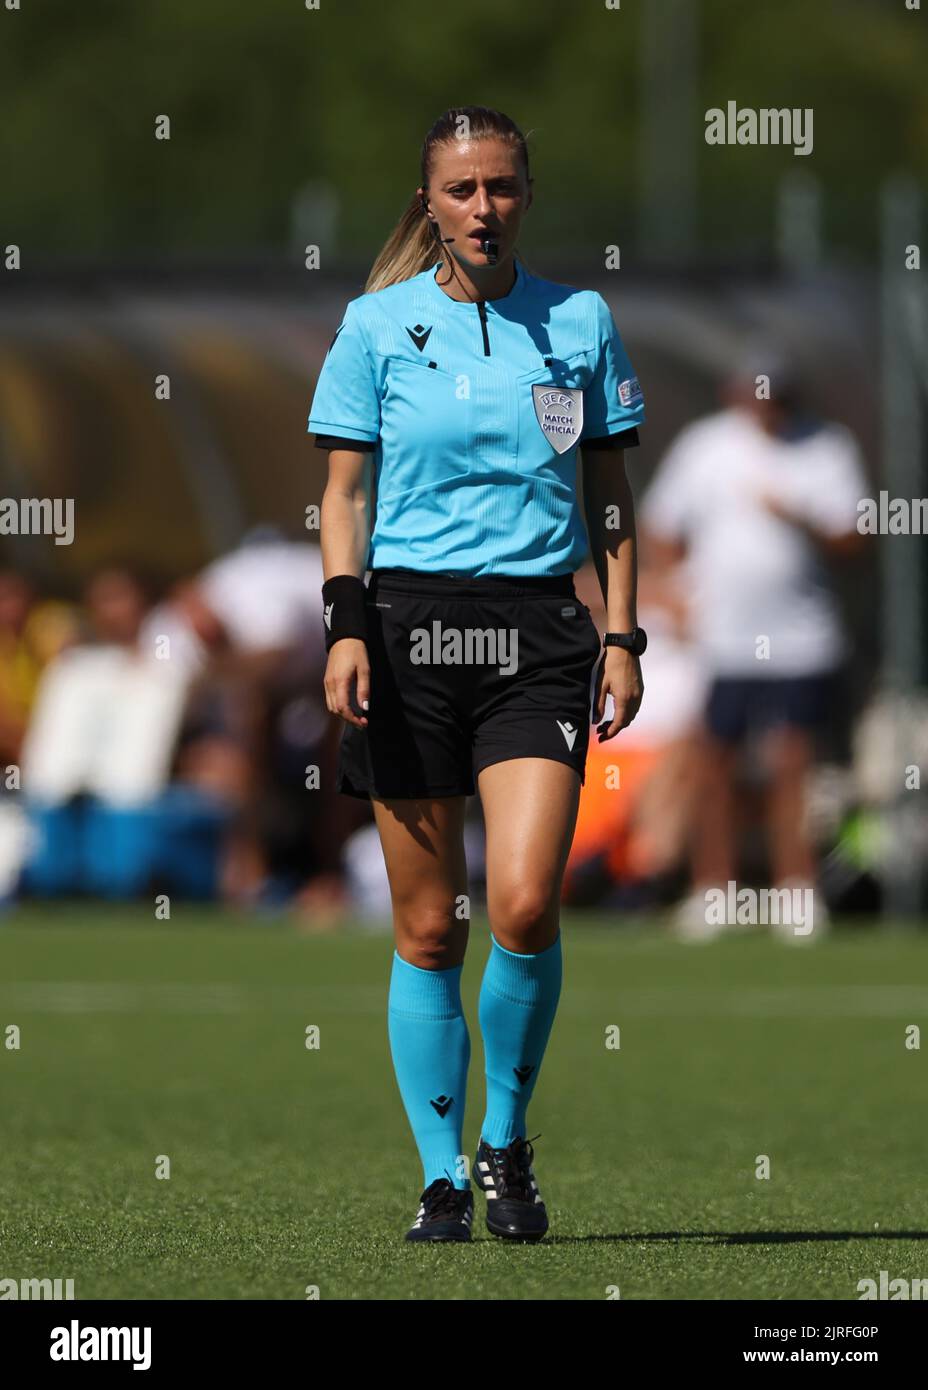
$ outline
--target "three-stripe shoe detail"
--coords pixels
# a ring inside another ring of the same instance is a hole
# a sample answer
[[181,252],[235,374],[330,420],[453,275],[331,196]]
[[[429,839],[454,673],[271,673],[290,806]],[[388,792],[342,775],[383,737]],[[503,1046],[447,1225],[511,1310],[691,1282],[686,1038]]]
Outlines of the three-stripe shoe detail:
[[473,1170],[474,1181],[487,1197],[487,1227],[492,1234],[511,1239],[540,1239],[548,1229],[547,1215],[533,1170],[534,1153],[531,1142],[518,1135],[507,1147],[493,1148],[480,1139]]
[[432,1182],[421,1195],[417,1215],[405,1238],[411,1241],[455,1241],[470,1240],[473,1215],[473,1194],[470,1188],[456,1189],[449,1179],[442,1177]]

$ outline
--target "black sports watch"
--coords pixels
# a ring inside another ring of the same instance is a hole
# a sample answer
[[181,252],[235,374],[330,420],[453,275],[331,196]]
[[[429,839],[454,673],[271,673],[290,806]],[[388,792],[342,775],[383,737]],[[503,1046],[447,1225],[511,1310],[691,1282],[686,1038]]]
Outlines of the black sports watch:
[[639,656],[643,654],[647,646],[647,635],[644,629],[640,627],[636,627],[629,633],[606,632],[604,636],[604,645],[624,648],[634,655]]

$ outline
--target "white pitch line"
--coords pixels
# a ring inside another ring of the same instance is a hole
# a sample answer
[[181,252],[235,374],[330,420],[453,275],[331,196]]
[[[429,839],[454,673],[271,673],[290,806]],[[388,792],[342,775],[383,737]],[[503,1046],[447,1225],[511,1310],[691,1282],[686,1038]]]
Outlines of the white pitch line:
[[[916,1022],[928,1012],[928,989],[910,985],[793,985],[705,990],[685,984],[637,990],[617,979],[613,988],[566,988],[561,996],[559,1014],[620,1022],[627,1017],[661,1019],[731,1017],[750,1019],[894,1018],[904,1022]],[[310,1016],[385,1014],[388,985],[328,986],[317,979],[302,986],[264,984],[252,987],[227,982],[43,981],[8,982],[0,988],[0,1003],[5,1011],[81,1014],[151,1012],[184,1013],[290,1012]]]

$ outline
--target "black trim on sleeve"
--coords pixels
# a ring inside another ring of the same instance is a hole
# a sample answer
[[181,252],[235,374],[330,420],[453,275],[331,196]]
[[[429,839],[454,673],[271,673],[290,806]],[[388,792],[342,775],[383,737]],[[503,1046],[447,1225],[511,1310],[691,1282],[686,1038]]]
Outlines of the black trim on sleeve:
[[580,445],[581,451],[584,447],[600,449],[637,447],[640,443],[637,427],[630,427],[616,433],[596,438],[580,439]]
[[315,438],[315,447],[328,450],[333,449],[350,449],[363,452],[374,451],[377,442],[316,433]]

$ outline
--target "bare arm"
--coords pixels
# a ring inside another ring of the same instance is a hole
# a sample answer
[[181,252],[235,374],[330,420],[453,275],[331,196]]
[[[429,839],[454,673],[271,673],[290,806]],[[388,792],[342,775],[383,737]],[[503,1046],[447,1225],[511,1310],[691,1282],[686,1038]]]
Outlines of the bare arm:
[[345,574],[363,577],[370,535],[370,504],[372,456],[369,452],[333,448],[329,453],[328,478],[321,505],[321,546],[325,579]]
[[765,505],[775,515],[802,530],[829,558],[838,559],[855,558],[863,552],[866,546],[866,537],[854,528],[840,533],[830,533],[817,526],[801,513],[786,506],[774,497],[766,496]]
[[[321,543],[324,577],[328,579],[340,575],[363,577],[369,544],[372,455],[364,451],[333,449],[329,453],[329,475],[321,506]],[[367,727],[367,716],[354,714],[351,701],[351,686],[356,683],[356,703],[362,709],[367,709],[370,696],[370,670],[366,644],[357,638],[343,638],[333,644],[329,652],[324,681],[327,709],[359,728]]]
[[[606,609],[608,631],[627,632],[637,626],[637,545],[633,500],[625,469],[624,450],[583,448],[581,444],[582,486],[591,555],[597,571]],[[597,675],[595,707],[600,742],[612,737],[634,719],[643,697],[643,684],[639,659],[621,647],[607,647]],[[604,722],[606,694],[612,694],[616,713],[609,724]]]

